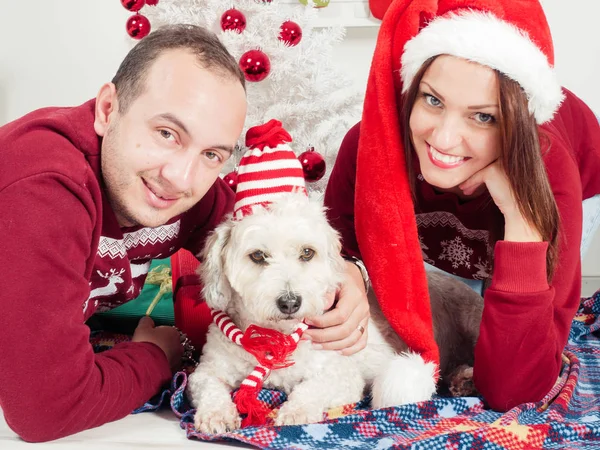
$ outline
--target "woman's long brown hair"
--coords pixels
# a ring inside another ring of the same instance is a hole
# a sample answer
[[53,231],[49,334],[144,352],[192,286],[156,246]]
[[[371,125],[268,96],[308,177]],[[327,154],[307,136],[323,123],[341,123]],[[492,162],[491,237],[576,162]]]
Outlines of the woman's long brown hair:
[[[499,82],[499,92],[500,114],[498,125],[500,132],[500,155],[499,160],[506,173],[510,183],[519,209],[524,218],[539,232],[543,240],[549,243],[546,259],[547,275],[548,281],[551,281],[557,263],[558,251],[559,211],[548,178],[544,164],[537,124],[533,115],[529,112],[527,97],[518,83],[496,70]],[[418,95],[421,79],[436,57],[426,61],[415,76],[411,85],[401,99],[401,127],[409,182],[414,196],[416,175],[413,169],[414,150],[409,125],[410,116]],[[490,237],[497,234],[490,229]]]

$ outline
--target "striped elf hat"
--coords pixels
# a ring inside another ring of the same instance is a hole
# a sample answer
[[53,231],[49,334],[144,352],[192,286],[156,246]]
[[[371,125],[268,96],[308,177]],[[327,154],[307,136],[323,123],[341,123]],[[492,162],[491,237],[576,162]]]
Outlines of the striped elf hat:
[[234,209],[234,218],[238,220],[251,213],[255,206],[265,206],[272,202],[283,194],[295,192],[302,193],[307,196],[307,192],[302,167],[300,162],[289,145],[292,139],[288,132],[283,128],[280,121],[273,119],[265,124],[253,127],[248,130],[246,136],[246,145],[248,149],[239,162],[236,195]]

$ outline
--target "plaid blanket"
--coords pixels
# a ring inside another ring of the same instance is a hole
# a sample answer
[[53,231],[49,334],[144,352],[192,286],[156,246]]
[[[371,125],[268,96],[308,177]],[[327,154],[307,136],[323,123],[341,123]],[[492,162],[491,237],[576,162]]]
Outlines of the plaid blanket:
[[[600,290],[593,297],[583,300],[579,311],[573,322],[569,340],[563,356],[564,364],[561,376],[552,390],[541,402],[524,404],[503,414],[486,410],[480,398],[436,398],[427,402],[377,410],[368,410],[368,398],[357,404],[343,406],[327,413],[323,421],[317,424],[278,427],[270,426],[243,429],[220,435],[207,435],[197,432],[193,425],[193,410],[187,402],[184,393],[187,381],[186,371],[176,374],[170,387],[134,412],[152,411],[167,404],[180,419],[180,423],[188,438],[210,441],[233,441],[245,443],[261,449],[353,449],[479,449],[483,450],[526,449],[599,449],[600,443]],[[275,408],[285,400],[285,394],[277,391],[262,390],[261,399]]]

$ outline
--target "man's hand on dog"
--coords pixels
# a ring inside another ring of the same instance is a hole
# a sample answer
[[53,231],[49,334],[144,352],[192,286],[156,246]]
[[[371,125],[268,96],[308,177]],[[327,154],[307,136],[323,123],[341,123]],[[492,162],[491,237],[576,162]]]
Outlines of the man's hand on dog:
[[183,353],[183,347],[181,344],[179,332],[174,327],[168,326],[160,326],[156,327],[153,320],[147,316],[141,318],[132,338],[132,342],[149,342],[153,343],[163,350],[167,358],[172,371],[176,371],[180,366]]
[[365,290],[364,282],[359,269],[352,262],[346,262],[346,275],[341,288],[337,293],[331,293],[331,303],[333,303],[337,294],[337,303],[335,307],[321,316],[306,318],[306,323],[315,327],[305,331],[304,336],[311,339],[315,348],[327,350],[335,350],[345,355],[351,355],[365,348],[367,342],[369,313],[369,305]]

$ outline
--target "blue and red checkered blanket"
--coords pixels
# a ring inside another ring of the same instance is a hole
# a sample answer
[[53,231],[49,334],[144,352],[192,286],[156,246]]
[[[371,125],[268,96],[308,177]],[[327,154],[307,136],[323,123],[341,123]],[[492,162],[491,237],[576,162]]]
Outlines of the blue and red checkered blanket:
[[[484,449],[488,450],[523,449],[600,449],[600,290],[593,297],[583,300],[579,311],[573,322],[569,340],[563,358],[565,363],[560,377],[554,388],[541,402],[524,404],[503,414],[487,410],[479,398],[437,398],[427,402],[377,410],[368,410],[368,400],[329,411],[322,423],[282,427],[268,426],[242,429],[220,435],[207,435],[197,432],[193,425],[193,410],[187,402],[184,393],[187,381],[186,372],[176,374],[170,387],[138,409],[136,413],[153,410],[167,404],[180,419],[181,426],[189,438],[210,441],[236,441],[263,449],[394,449]],[[261,399],[276,408],[285,400],[285,395],[277,391],[262,390]]]

